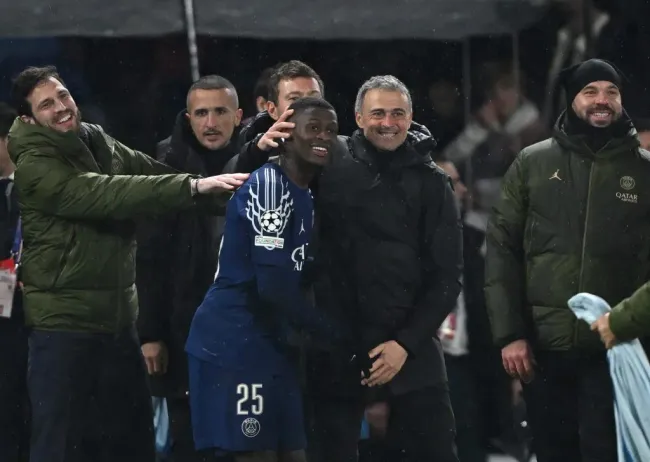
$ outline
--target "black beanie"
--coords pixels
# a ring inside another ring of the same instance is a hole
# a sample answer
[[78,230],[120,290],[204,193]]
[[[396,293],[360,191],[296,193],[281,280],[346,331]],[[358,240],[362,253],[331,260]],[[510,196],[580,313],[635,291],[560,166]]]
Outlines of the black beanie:
[[591,59],[562,70],[559,76],[559,80],[565,91],[567,106],[570,107],[577,94],[585,87],[593,82],[600,81],[607,81],[612,83],[622,90],[622,84],[625,77],[614,65],[606,61],[598,59]]

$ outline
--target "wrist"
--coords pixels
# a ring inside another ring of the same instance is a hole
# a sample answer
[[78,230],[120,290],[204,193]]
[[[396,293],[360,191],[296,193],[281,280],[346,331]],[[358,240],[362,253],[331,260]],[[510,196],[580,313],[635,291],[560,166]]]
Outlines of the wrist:
[[264,134],[261,134],[257,136],[258,137],[254,140],[254,144],[257,148],[259,150],[263,152],[267,152],[271,150],[271,148],[268,144],[264,142]]
[[407,356],[410,356],[411,354],[410,350],[409,349],[402,341],[398,340],[394,340],[396,344],[402,348]]
[[191,196],[194,197],[198,195],[199,193],[199,179],[194,178],[190,180],[190,186]]

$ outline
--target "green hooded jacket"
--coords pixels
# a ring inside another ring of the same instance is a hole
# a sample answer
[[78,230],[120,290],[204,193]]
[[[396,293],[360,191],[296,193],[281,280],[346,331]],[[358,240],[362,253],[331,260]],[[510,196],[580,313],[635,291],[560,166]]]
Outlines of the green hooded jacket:
[[623,301],[613,308],[609,317],[610,329],[618,341],[628,341],[640,337],[644,337],[650,335],[650,282],[648,282],[640,288],[629,298]]
[[93,154],[76,133],[61,133],[46,127],[28,124],[17,118],[9,133],[9,154],[16,165],[15,184],[21,209],[23,240],[20,274],[23,285],[24,302],[27,324],[37,329],[46,330],[113,333],[132,325],[137,317],[138,302],[135,284],[135,218],[170,213],[194,207],[190,185],[191,175],[180,174],[142,153],[130,149],[109,136],[99,126],[86,124],[82,127],[93,149]]
[[604,346],[586,323],[579,321],[568,307],[567,300],[577,293],[588,292],[600,296],[612,306],[620,302],[650,278],[650,153],[640,148],[634,128],[624,137],[614,138],[594,154],[580,136],[568,136],[561,127],[561,118],[551,138],[524,149],[518,156],[503,179],[500,201],[494,208],[487,230],[486,283],[485,294],[494,340],[501,348],[516,339],[528,339],[536,349],[561,351],[575,348],[600,349]]

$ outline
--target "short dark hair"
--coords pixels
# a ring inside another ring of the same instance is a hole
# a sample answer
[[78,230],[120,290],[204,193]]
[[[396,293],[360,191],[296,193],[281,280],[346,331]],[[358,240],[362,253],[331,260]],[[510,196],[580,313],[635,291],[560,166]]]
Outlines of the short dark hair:
[[17,111],[19,116],[33,116],[31,106],[27,99],[34,89],[49,78],[54,78],[60,82],[63,86],[66,86],[64,81],[61,79],[55,66],[49,65],[50,66],[38,67],[30,66],[23,70],[13,81],[11,96],[12,102]]
[[276,67],[268,67],[262,71],[255,84],[254,89],[253,96],[256,100],[259,96],[267,99],[269,94],[269,82],[272,75],[275,71]]
[[336,112],[334,108],[330,103],[323,99],[314,97],[303,97],[293,102],[288,108],[294,110],[292,117],[308,109],[317,108],[326,110],[330,110]]
[[291,60],[291,61],[281,64],[277,67],[269,79],[268,96],[268,100],[278,105],[279,93],[279,83],[284,80],[299,78],[314,78],[318,83],[321,94],[324,98],[324,85],[322,80],[318,74],[308,65],[298,60]]
[[0,102],[0,138],[6,138],[12,125],[16,119],[17,115],[16,111],[10,106],[6,103]]
[[226,89],[231,90],[234,94],[236,106],[239,107],[239,103],[237,91],[231,81],[219,75],[208,75],[202,77],[192,84],[188,91],[186,105],[189,106],[189,95],[196,90],[219,90]]

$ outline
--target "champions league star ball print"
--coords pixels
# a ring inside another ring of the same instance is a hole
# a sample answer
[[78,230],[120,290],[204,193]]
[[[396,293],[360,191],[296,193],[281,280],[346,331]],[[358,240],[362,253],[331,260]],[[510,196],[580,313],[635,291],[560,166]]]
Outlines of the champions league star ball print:
[[263,230],[269,233],[275,233],[282,228],[283,220],[280,214],[276,211],[267,211],[262,214],[260,221]]

